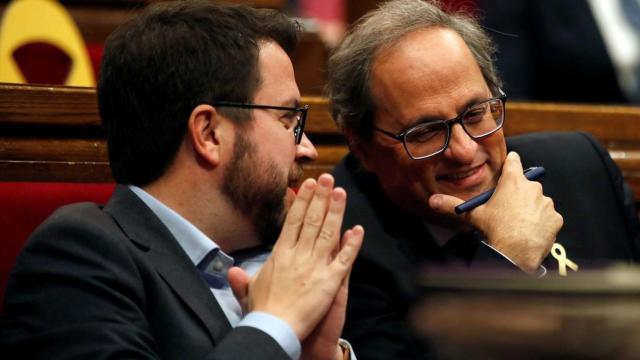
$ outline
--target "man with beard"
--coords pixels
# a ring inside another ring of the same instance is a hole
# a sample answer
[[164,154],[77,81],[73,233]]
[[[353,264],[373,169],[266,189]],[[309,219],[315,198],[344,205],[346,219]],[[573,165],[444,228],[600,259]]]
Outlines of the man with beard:
[[288,53],[294,48],[299,26],[278,12],[235,6],[214,5],[204,0],[153,4],[138,17],[120,27],[107,40],[98,89],[99,108],[106,134],[112,173],[118,185],[106,206],[85,203],[62,207],[34,232],[13,268],[5,299],[5,315],[2,331],[2,353],[12,358],[63,358],[298,359],[340,359],[351,356],[347,346],[339,338],[344,320],[348,276],[362,240],[364,230],[359,225],[339,236],[347,193],[334,186],[330,174],[302,182],[297,197],[292,189],[300,181],[302,164],[318,157],[315,149],[303,133],[307,108],[299,104],[300,97]]
[[[336,183],[346,189],[350,199],[344,218],[345,229],[358,222],[367,229],[367,239],[353,268],[344,336],[357,348],[359,359],[431,359],[431,349],[413,337],[406,318],[415,275],[426,266],[453,268],[464,273],[494,267],[516,274],[544,277],[545,271],[557,274],[567,273],[569,282],[575,271],[612,261],[638,261],[640,247],[638,225],[633,196],[606,150],[586,133],[541,133],[506,139],[503,132],[506,96],[494,69],[492,43],[477,22],[467,16],[442,12],[437,1],[393,0],[364,17],[351,31],[329,59],[328,87],[334,118],[347,137],[351,152],[334,171]],[[456,205],[494,187],[496,191],[486,204],[459,215],[453,211]],[[526,180],[522,168],[543,166],[547,173],[539,182]],[[567,259],[578,266],[566,269]]]

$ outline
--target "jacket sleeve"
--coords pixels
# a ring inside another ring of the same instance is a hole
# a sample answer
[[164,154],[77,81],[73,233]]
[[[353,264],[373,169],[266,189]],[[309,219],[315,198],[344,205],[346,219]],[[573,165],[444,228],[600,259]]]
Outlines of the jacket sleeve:
[[[115,357],[145,359],[157,358],[155,351],[156,345],[144,314],[145,294],[137,280],[141,275],[127,252],[96,226],[80,219],[77,212],[68,212],[64,214],[59,211],[34,233],[17,259],[9,280],[5,301],[6,318],[4,323],[2,340],[5,350],[19,358],[102,358]],[[93,208],[87,208],[83,211],[92,212]]]
[[[132,251],[133,243],[115,230],[113,222],[95,206],[87,206],[78,210],[58,212],[35,232],[18,258],[10,277],[5,299],[5,312],[0,340],[4,354],[9,354],[8,358],[58,359],[79,358],[95,359],[110,358],[144,359],[175,358],[242,359],[287,359],[286,354],[268,334],[253,328],[243,327],[232,329],[216,344],[205,332],[199,333],[182,329],[173,319],[191,319],[191,314],[170,314],[162,317],[153,314],[167,314],[166,300],[172,296],[155,270],[140,260],[138,252]],[[160,344],[158,334],[166,328],[186,338]],[[183,308],[172,307],[176,312],[187,311]],[[197,344],[193,347],[184,346],[190,342]],[[166,292],[165,299],[160,294]]]

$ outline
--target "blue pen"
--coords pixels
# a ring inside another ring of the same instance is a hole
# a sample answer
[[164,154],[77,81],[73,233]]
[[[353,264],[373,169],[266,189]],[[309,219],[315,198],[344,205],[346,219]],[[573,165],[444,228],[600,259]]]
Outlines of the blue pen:
[[[460,214],[471,210],[487,202],[493,194],[496,188],[489,190],[482,193],[455,207],[456,214]],[[524,174],[527,179],[531,181],[536,180],[542,177],[545,173],[544,167],[540,166],[531,167],[524,170]]]

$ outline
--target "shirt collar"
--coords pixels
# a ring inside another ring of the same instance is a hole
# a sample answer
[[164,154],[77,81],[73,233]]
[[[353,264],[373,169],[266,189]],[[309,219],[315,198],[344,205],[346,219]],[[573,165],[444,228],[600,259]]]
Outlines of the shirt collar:
[[424,225],[425,225],[435,241],[441,249],[448,241],[461,231],[436,225],[423,221]]
[[[129,184],[129,188],[143,201],[168,229],[186,253],[195,266],[199,264],[208,253],[215,249],[219,249],[218,245],[191,223],[176,212],[139,187]],[[233,264],[233,259],[220,250],[219,255],[229,259],[224,263]]]

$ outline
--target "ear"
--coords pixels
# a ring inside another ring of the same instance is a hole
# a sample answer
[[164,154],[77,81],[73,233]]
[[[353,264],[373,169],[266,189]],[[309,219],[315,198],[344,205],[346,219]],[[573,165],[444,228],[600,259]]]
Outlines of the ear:
[[357,135],[355,135],[353,130],[346,130],[345,135],[350,151],[357,157],[361,164],[364,169],[368,171],[373,171],[369,165],[369,150],[366,145],[362,143],[362,142]]
[[221,156],[221,142],[224,137],[223,135],[222,116],[217,112],[215,108],[209,105],[202,104],[195,107],[190,115],[188,122],[187,135],[193,147],[193,151],[203,160],[213,166],[219,165]]

